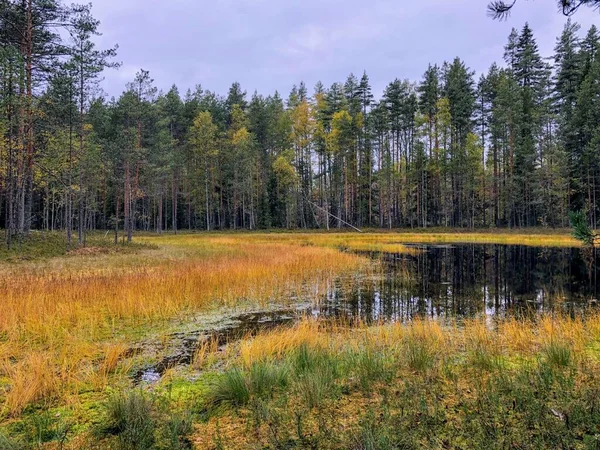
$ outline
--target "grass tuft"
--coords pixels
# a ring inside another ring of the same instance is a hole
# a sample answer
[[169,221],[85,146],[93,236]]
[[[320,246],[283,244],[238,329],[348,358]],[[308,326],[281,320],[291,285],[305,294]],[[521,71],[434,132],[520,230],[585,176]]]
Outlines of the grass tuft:
[[250,397],[250,391],[244,374],[239,368],[234,368],[229,370],[222,374],[210,384],[208,393],[206,397],[207,406],[210,408],[215,408],[221,405],[242,406],[248,404]]
[[350,360],[357,374],[358,384],[363,391],[369,391],[373,384],[388,378],[391,374],[386,364],[386,357],[381,349],[372,348],[370,345],[365,345],[360,348],[358,352],[351,354]]
[[560,368],[565,368],[571,366],[573,362],[574,357],[572,349],[566,345],[559,343],[555,342],[551,342],[543,348],[543,355],[545,356],[545,360],[550,366]]
[[105,421],[98,431],[100,435],[115,435],[118,439],[118,445],[121,450],[139,450],[152,448],[155,441],[154,433],[156,426],[154,417],[152,400],[143,392],[138,390],[133,390],[128,392],[115,394],[109,398],[105,405]]
[[263,398],[272,397],[277,389],[285,388],[289,383],[289,370],[287,365],[262,362],[252,364],[248,374],[248,383],[251,394],[259,398]]

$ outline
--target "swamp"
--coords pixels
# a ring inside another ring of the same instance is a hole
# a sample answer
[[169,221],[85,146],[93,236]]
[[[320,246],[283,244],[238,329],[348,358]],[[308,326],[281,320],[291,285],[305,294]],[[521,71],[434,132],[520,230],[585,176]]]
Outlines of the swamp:
[[466,0],[462,1],[324,0],[94,0],[80,4],[64,0],[0,0],[0,450],[472,450],[600,450],[600,0]]
[[[596,448],[600,441],[600,316],[597,310],[598,278],[597,253],[564,233],[519,235],[512,233],[276,233],[212,233],[169,235],[141,235],[133,246],[112,247],[101,234],[90,238],[90,247],[56,256],[38,256],[27,260],[7,258],[1,265],[0,352],[0,448],[113,448],[117,449],[186,448]],[[52,235],[46,235],[37,246],[52,248]]]

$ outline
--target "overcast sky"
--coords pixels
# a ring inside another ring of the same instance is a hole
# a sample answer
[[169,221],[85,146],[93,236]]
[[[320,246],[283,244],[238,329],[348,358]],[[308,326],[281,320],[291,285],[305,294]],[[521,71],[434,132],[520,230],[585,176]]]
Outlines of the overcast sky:
[[[158,88],[166,91],[175,83],[182,93],[198,84],[224,95],[233,81],[239,81],[249,95],[255,90],[263,94],[270,94],[277,90],[286,98],[293,84],[305,81],[311,93],[316,82],[320,80],[327,86],[336,81],[343,81],[351,71],[358,76],[367,71],[375,94],[379,96],[387,84],[395,78],[419,80],[429,63],[441,63],[459,56],[478,74],[486,70],[493,61],[502,62],[503,48],[512,27],[521,28],[527,20],[533,29],[543,56],[550,56],[566,19],[556,11],[553,0],[520,0],[508,21],[494,21],[486,16],[486,0],[173,0],[93,0],[93,14],[101,21],[102,36],[98,41],[100,47],[119,44],[118,60],[124,63],[120,69],[107,71],[102,87],[110,95],[119,95],[140,68],[149,70]],[[589,9],[582,9],[575,17],[585,32],[592,23],[600,23],[600,14]]]

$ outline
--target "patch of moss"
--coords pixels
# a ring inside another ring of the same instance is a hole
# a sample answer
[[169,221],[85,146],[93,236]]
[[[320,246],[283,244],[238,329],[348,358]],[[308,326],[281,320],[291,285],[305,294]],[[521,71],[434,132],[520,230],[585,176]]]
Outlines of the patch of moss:
[[67,255],[76,256],[85,256],[97,254],[116,253],[132,253],[147,248],[156,248],[152,244],[140,242],[120,243],[115,246],[113,240],[98,232],[91,233],[87,236],[85,245],[79,245],[75,237],[70,247],[63,232],[32,231],[26,235],[13,237],[10,249],[6,244],[0,245],[0,261],[11,263],[40,260]]

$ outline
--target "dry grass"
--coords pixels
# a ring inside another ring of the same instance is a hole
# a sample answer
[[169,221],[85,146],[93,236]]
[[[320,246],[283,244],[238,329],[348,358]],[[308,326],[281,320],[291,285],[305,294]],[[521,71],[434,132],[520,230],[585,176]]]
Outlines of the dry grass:
[[318,293],[331,277],[345,271],[356,270],[366,262],[359,257],[331,249],[276,241],[266,242],[242,235],[223,236],[219,235],[197,236],[187,235],[145,239],[160,246],[159,250],[145,251],[138,255],[98,254],[58,258],[50,261],[0,267],[0,377],[6,380],[4,392],[0,386],[3,413],[17,414],[33,402],[75,392],[83,385],[101,386],[115,369],[125,350],[122,343],[107,347],[106,343],[136,330],[151,329],[167,319],[218,306],[237,307],[241,302],[264,303],[282,301],[309,289],[311,293]]
[[392,349],[403,354],[410,345],[420,343],[441,360],[450,354],[486,351],[491,354],[508,358],[527,358],[554,342],[567,346],[577,353],[594,351],[600,339],[600,314],[591,310],[586,319],[547,315],[535,320],[509,318],[494,320],[487,318],[470,319],[460,326],[442,323],[433,319],[416,319],[409,323],[394,323],[376,326],[357,323],[350,325],[344,323],[324,322],[308,318],[289,328],[276,329],[242,340],[236,344],[237,363],[246,368],[255,363],[282,359],[304,345],[312,349],[326,349],[336,354],[345,350],[369,347],[373,351]]
[[[308,293],[317,298],[336,275],[365,269],[370,263],[366,259],[338,249],[415,253],[406,243],[450,243],[457,242],[512,243],[531,245],[578,245],[571,237],[563,234],[537,234],[533,235],[476,233],[461,234],[383,233],[212,233],[197,235],[145,236],[139,239],[157,247],[131,252],[82,251],[52,259],[0,265],[0,416],[17,415],[31,403],[56,400],[79,392],[82,388],[106,386],[126,355],[126,343],[164,324],[166,320],[217,307],[235,308],[244,303],[264,304]],[[575,348],[580,348],[581,331],[566,331],[559,328],[552,331],[568,338]],[[275,355],[298,343],[292,340],[287,343],[273,340],[270,352]],[[393,339],[404,330],[392,328],[378,330],[382,338]],[[312,345],[314,339],[322,339],[322,333],[308,328],[305,336]],[[250,348],[244,350],[248,362],[262,356]],[[513,348],[523,348],[530,336],[526,334],[520,337]],[[198,354],[196,363],[202,366],[204,357]]]
[[502,233],[497,234],[487,233],[466,233],[452,234],[444,233],[422,234],[407,234],[400,235],[403,242],[408,242],[434,244],[463,243],[494,244],[537,246],[579,247],[580,243],[570,235],[566,234],[536,234]]
[[405,245],[407,244],[453,244],[464,243],[497,244],[537,246],[578,247],[582,244],[563,229],[553,233],[545,230],[537,230],[533,233],[526,233],[507,231],[498,232],[492,231],[467,232],[450,230],[430,232],[426,231],[420,232],[403,231],[399,232],[381,232],[353,233],[341,232],[319,233],[273,233],[255,234],[251,235],[254,241],[302,243],[306,245],[312,245],[363,251],[380,251],[398,253],[413,253],[418,250]]
[[314,349],[324,346],[330,335],[328,331],[323,329],[322,325],[317,320],[306,320],[289,329],[279,330],[263,333],[253,339],[245,339],[240,342],[240,357],[242,362],[245,367],[249,367],[254,363],[267,361],[273,359],[278,359],[304,345]]

